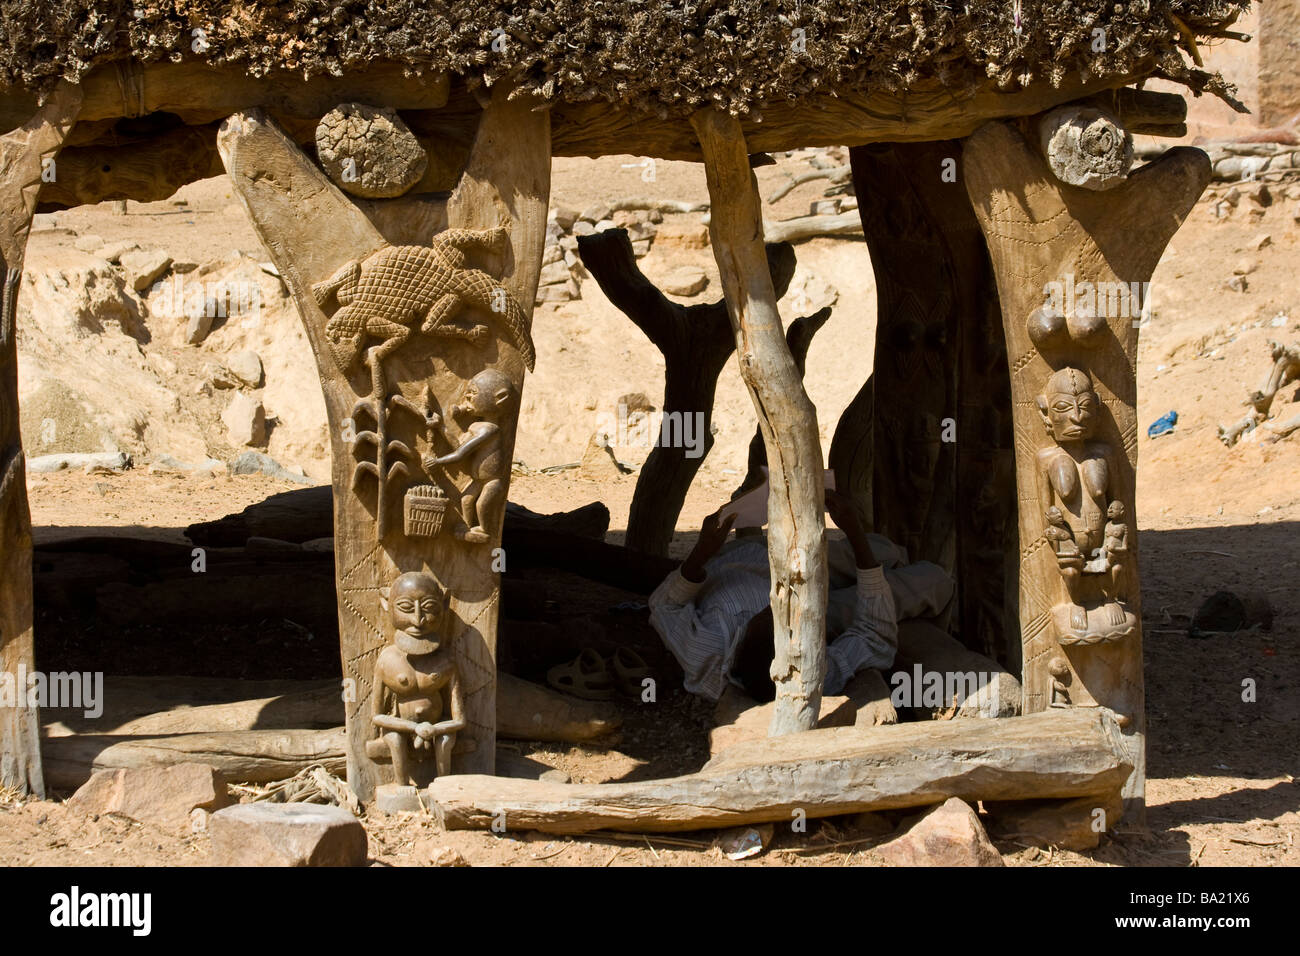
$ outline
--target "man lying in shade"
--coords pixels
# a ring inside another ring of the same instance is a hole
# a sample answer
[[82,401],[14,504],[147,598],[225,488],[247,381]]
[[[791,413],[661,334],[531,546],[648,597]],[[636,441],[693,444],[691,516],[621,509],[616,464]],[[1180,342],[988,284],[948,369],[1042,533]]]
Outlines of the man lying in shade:
[[[649,599],[651,623],[684,670],[687,691],[717,701],[730,682],[739,686],[751,697],[762,702],[774,700],[775,686],[770,673],[774,650],[767,543],[761,534],[740,532],[727,542],[737,515],[726,506],[704,520],[696,546],[680,567],[666,578]],[[827,665],[823,694],[838,695],[857,672],[867,669],[890,670],[898,648],[898,624],[902,620],[935,616],[947,607],[955,590],[952,579],[937,565],[924,561],[909,563],[905,551],[882,536],[865,533],[850,500],[829,489],[826,493],[827,511],[847,538],[827,542],[830,579],[827,614]]]

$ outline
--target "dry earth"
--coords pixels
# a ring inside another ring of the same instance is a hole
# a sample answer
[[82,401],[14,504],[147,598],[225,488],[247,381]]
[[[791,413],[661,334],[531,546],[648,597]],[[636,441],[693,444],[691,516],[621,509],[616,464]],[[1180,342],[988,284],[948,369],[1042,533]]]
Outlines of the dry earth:
[[[1300,233],[1291,202],[1279,198],[1260,218],[1241,211],[1220,222],[1203,201],[1175,238],[1155,277],[1152,314],[1139,353],[1140,421],[1144,426],[1172,408],[1180,415],[1174,434],[1140,441],[1139,493],[1149,721],[1149,830],[1116,832],[1092,855],[1000,846],[1016,865],[1283,865],[1299,863],[1300,757],[1300,600],[1296,589],[1300,556],[1300,435],[1273,444],[1253,433],[1231,450],[1219,444],[1216,427],[1242,416],[1242,399],[1266,377],[1270,338],[1300,341]],[[188,463],[236,455],[219,418],[231,391],[209,388],[212,367],[242,348],[260,353],[266,384],[257,390],[272,425],[267,453],[319,481],[327,474],[324,414],[307,346],[277,279],[258,266],[267,258],[222,179],[187,186],[169,202],[137,205],[118,215],[107,205],[44,216],[30,243],[20,323],[21,387],[28,454],[123,449],[135,455],[136,469],[116,476],[65,472],[28,477],[38,541],[110,527],[172,538],[187,523],[219,517],[292,485],[260,476],[150,474],[143,466],[165,453]],[[541,475],[540,468],[578,461],[590,435],[626,393],[643,392],[657,402],[664,380],[659,355],[588,279],[579,301],[536,309],[537,374],[528,381],[516,455],[528,468],[512,482],[512,500],[547,513],[602,499],[613,513],[610,540],[620,540],[636,475],[594,482],[571,471]],[[426,818],[368,819],[374,859],[384,865],[420,864],[436,846],[453,846],[475,865],[727,865],[706,832],[671,841],[437,832]],[[862,241],[821,239],[797,246],[804,313],[816,310],[828,282],[836,291],[834,316],[813,342],[806,376],[824,441],[871,367],[876,303],[868,258]],[[55,801],[0,802],[0,864],[203,864],[207,837],[176,834],[113,817],[91,820]],[[233,276],[258,286],[262,309],[220,322],[201,346],[183,345],[184,319],[130,289],[112,267],[75,246],[86,235],[132,240],[196,266],[195,282]],[[553,200],[576,208],[628,195],[705,199],[700,167],[660,162],[650,184],[636,156],[556,161]],[[739,484],[755,419],[733,364],[722,377],[715,416],[718,443],[700,472],[679,524],[675,554],[688,549],[692,528]],[[520,747],[584,781],[668,773],[690,762],[652,721],[636,716],[617,750]],[[871,847],[849,821],[810,824],[807,834],[781,831],[757,865],[872,863]],[[1272,629],[1191,641],[1185,626],[1202,599],[1221,589],[1266,593],[1277,612]],[[710,250],[656,251],[641,263],[653,278],[686,263],[705,270],[711,283],[693,302],[720,296]],[[670,699],[669,725],[697,741],[705,711],[681,694]],[[825,184],[799,187],[769,213],[776,219],[803,214]],[[1293,384],[1275,404],[1279,420],[1300,413],[1300,393]],[[782,182],[791,163],[757,170],[764,195]],[[636,467],[649,449],[623,446],[617,456]],[[1249,269],[1245,292],[1227,287],[1235,266]],[[1256,684],[1257,702],[1241,700],[1246,678]],[[793,291],[781,311],[795,315]]]

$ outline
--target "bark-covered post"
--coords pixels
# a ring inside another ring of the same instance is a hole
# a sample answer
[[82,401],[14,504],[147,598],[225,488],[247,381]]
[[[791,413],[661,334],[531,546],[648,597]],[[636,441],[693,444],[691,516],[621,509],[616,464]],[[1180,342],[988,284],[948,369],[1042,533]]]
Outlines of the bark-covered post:
[[708,108],[694,114],[691,121],[701,145],[711,203],[710,233],[736,337],[740,370],[755,406],[767,451],[770,484],[768,540],[775,653],[771,672],[776,685],[776,704],[769,732],[772,736],[814,728],[818,715],[826,664],[825,625],[828,582],[824,523],[823,462],[815,411],[786,342],[764,249],[761,204],[739,120],[726,113]]

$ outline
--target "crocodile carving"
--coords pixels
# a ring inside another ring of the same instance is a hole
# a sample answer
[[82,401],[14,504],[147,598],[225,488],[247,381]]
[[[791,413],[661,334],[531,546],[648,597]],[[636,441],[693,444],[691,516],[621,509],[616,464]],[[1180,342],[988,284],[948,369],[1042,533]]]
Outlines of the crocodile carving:
[[479,323],[467,329],[450,322],[463,306],[473,306],[496,318],[530,370],[534,367],[535,353],[528,329],[528,318],[514,297],[486,272],[465,267],[466,249],[474,247],[500,253],[507,237],[504,228],[481,230],[449,230],[436,236],[428,246],[387,246],[362,259],[348,262],[330,278],[312,286],[313,296],[323,309],[332,296],[339,306],[326,323],[326,336],[335,362],[346,373],[358,362],[368,336],[383,339],[368,355],[379,392],[382,359],[397,349],[417,330],[424,334],[459,337],[477,344],[487,339],[488,327]]

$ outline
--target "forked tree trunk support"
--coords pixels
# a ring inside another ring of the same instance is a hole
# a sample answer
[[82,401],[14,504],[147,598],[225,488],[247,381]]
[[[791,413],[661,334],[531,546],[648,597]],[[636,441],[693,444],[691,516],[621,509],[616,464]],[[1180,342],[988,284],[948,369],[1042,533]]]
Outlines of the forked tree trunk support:
[[[635,323],[665,357],[664,417],[702,415],[703,453],[691,458],[685,446],[656,443],[640,470],[628,520],[626,547],[659,557],[667,554],[686,495],[695,476],[714,443],[711,425],[718,377],[735,347],[725,301],[686,306],[668,299],[638,268],[626,230],[609,230],[577,240],[583,263],[611,302]],[[792,248],[786,244],[768,244],[766,253],[777,297],[783,296],[797,266]]]
[[28,706],[26,678],[34,669],[31,520],[26,491],[25,462],[22,447],[18,401],[16,332],[17,300],[27,239],[43,178],[57,178],[56,155],[75,122],[83,99],[80,88],[64,83],[56,88],[28,122],[0,137],[0,261],[4,282],[0,298],[0,673],[13,682],[14,706],[0,705],[0,786],[44,797],[45,785],[40,756],[37,709]]
[[768,540],[775,653],[771,671],[776,687],[776,701],[769,733],[774,736],[814,728],[818,715],[826,664],[825,627],[828,580],[823,509],[823,461],[814,406],[807,395],[786,341],[764,250],[761,205],[740,122],[728,113],[707,109],[694,114],[691,121],[701,145],[711,203],[710,233],[735,333],[741,374],[751,395],[767,449],[770,483]]
[[1176,148],[1103,193],[1065,184],[1055,177],[1041,153],[1012,125],[992,122],[965,141],[963,178],[987,241],[998,288],[1011,375],[1019,515],[1020,607],[1026,713],[1061,706],[1108,707],[1118,715],[1134,771],[1124,790],[1126,817],[1140,824],[1144,810],[1144,701],[1135,491],[1137,450],[1136,373],[1138,337],[1147,285],[1165,247],[1210,179],[1210,160],[1198,149]]

